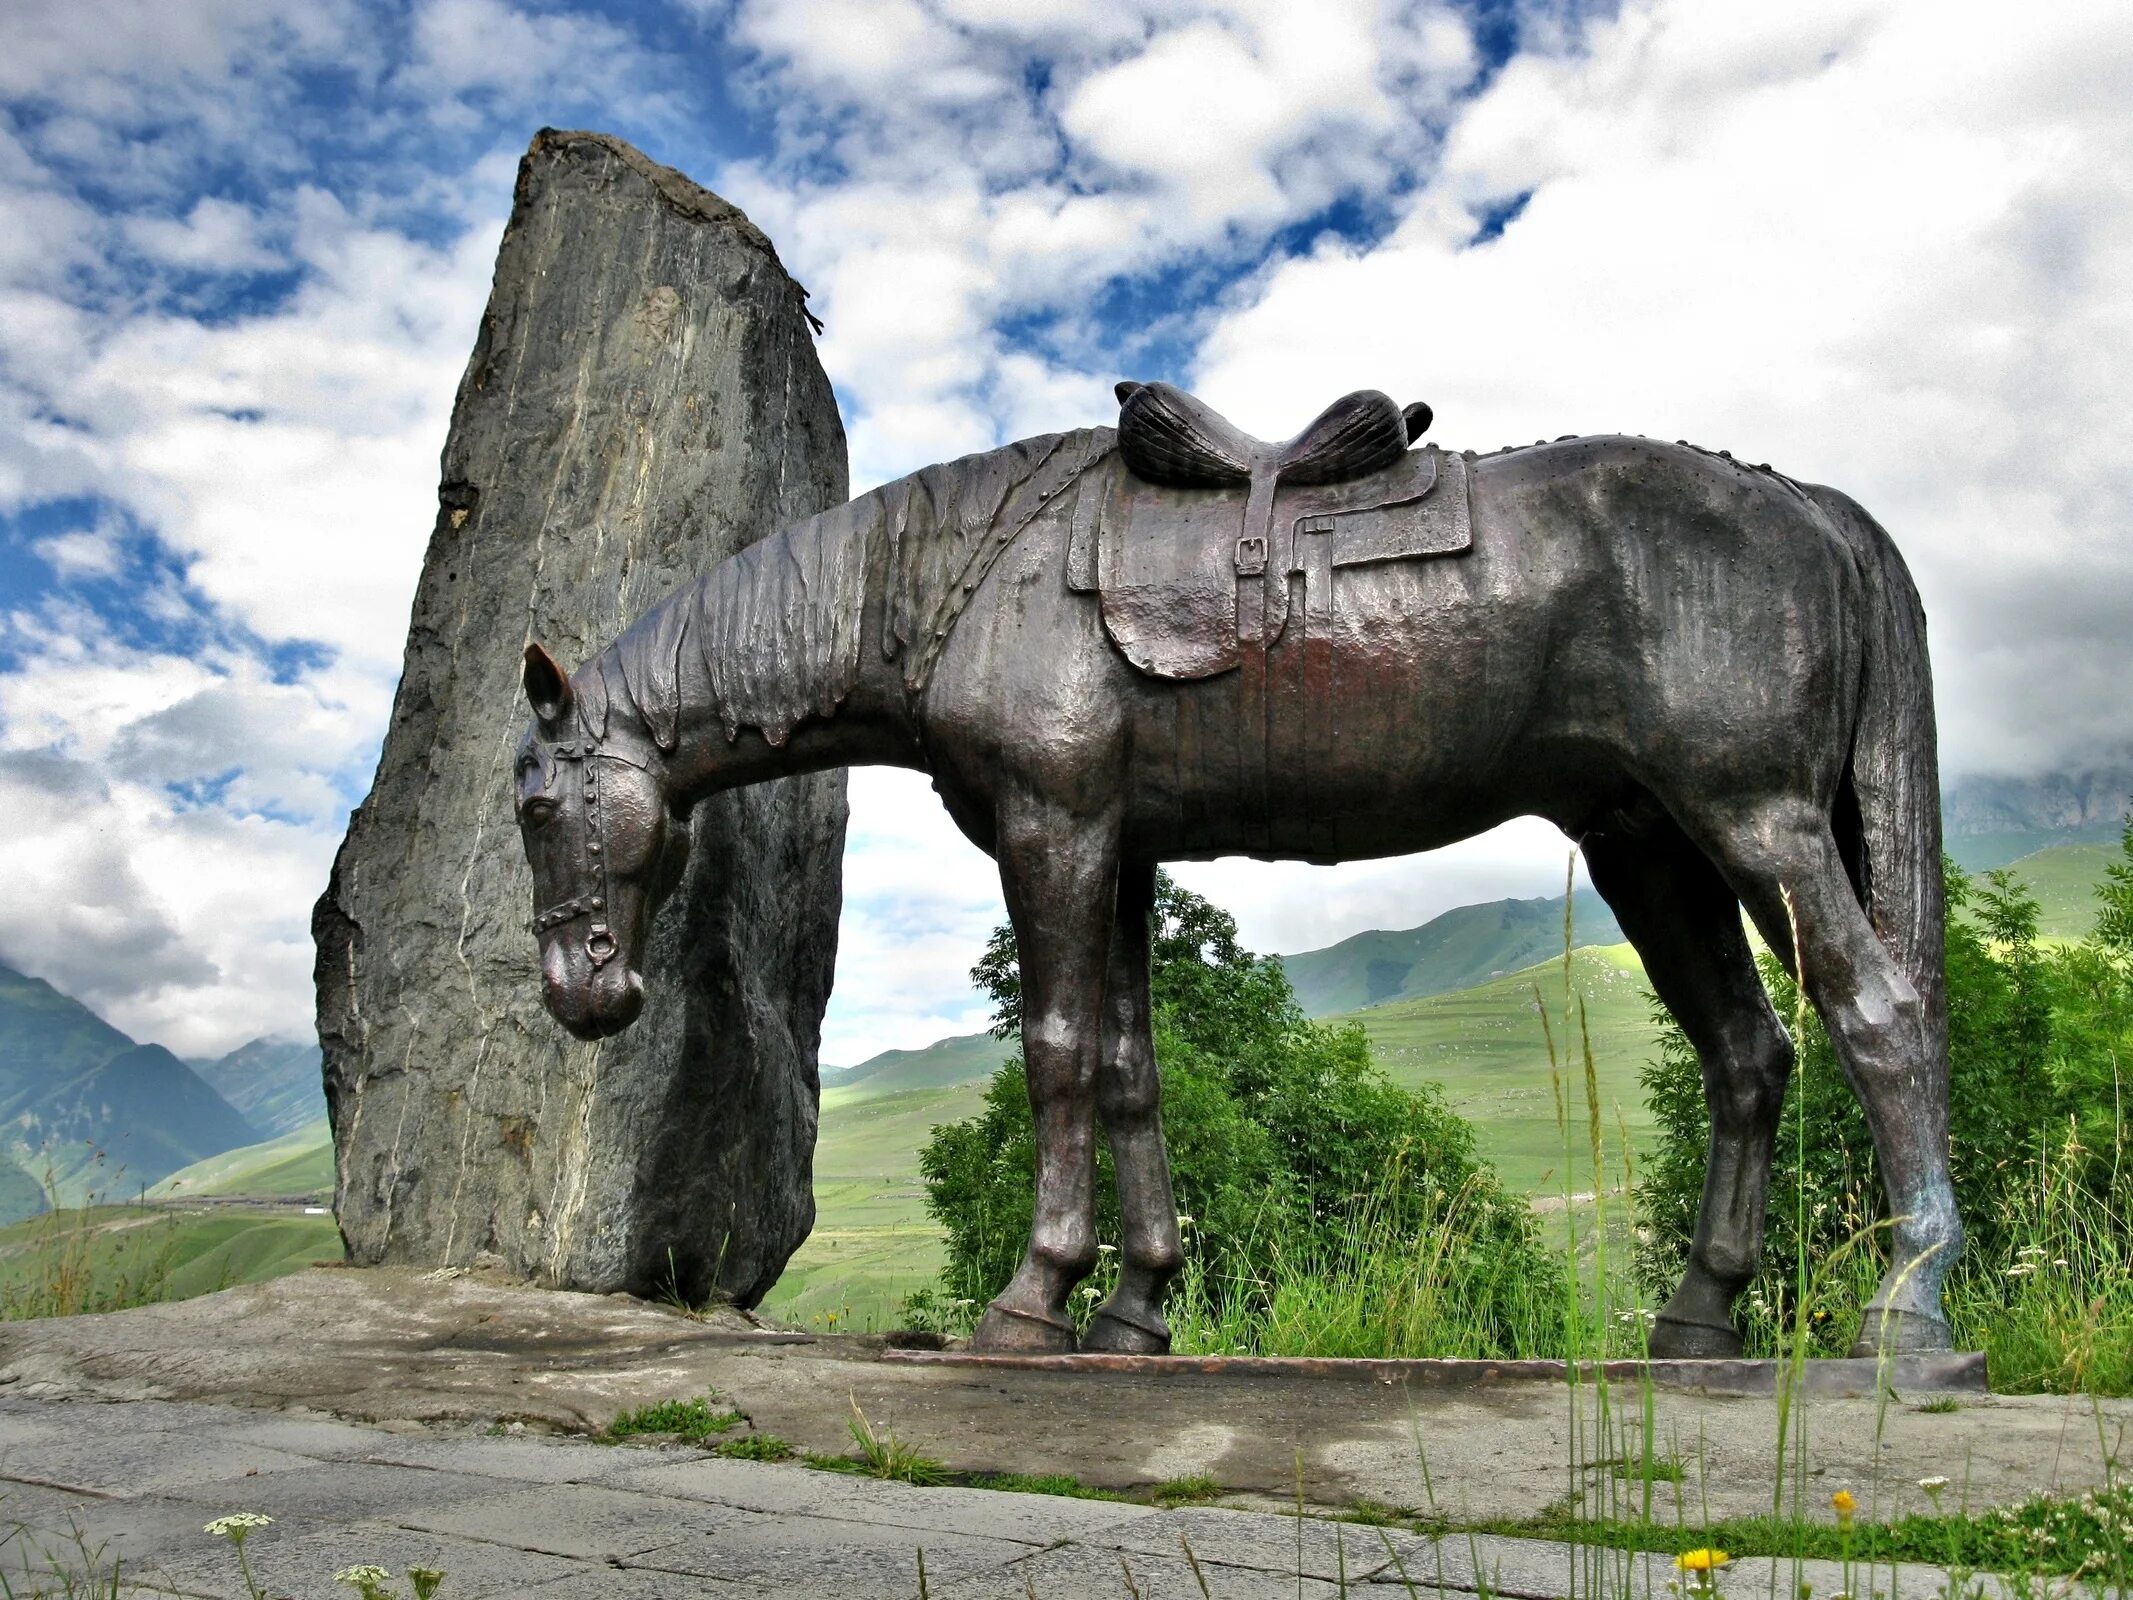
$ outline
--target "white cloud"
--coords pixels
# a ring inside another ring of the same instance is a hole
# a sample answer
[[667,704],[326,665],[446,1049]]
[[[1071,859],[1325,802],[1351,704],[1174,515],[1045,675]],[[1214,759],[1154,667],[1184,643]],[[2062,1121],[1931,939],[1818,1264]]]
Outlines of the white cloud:
[[923,775],[886,767],[852,772],[842,921],[833,996],[824,1025],[821,1059],[839,1065],[856,1064],[887,1048],[916,1048],[947,1036],[987,1027],[990,1007],[972,992],[967,976],[992,929],[1006,920],[995,867],[953,825]]
[[[717,181],[772,234],[829,324],[822,356],[848,407],[855,483],[868,484],[1003,438],[1005,365],[1024,351],[999,325],[1013,318],[1057,317],[1065,344],[1075,345],[1093,295],[1112,279],[1251,254],[1265,235],[1349,193],[1377,199],[1402,182],[1431,140],[1428,122],[1476,70],[1469,34],[1449,6],[1412,7],[1381,28],[1379,8],[1353,0],[1306,8],[1260,0],[1045,8],[967,0],[937,7],[910,0],[827,8],[816,0],[746,0],[733,16],[732,38],[754,51],[752,94],[774,117],[779,139],[768,157],[731,164]],[[1116,336],[1088,348],[1092,368],[1061,379],[1109,386]]]

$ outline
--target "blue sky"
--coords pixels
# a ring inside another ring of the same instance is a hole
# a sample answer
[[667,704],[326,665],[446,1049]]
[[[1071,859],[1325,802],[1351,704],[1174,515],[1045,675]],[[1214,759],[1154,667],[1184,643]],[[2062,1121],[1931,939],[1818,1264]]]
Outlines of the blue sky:
[[[1259,433],[1284,434],[1340,389],[1370,385],[1433,403],[1444,440],[1467,447],[1612,429],[1691,438],[1849,489],[1898,535],[1929,602],[1949,770],[2023,772],[2123,751],[2133,670],[2133,453],[2121,421],[2133,339],[2133,20],[2122,5],[2054,4],[2009,30],[1999,9],[1937,0],[1816,0],[1780,9],[1683,0],[1617,5],[1204,0],[650,0],[596,7],[515,0],[75,0],[16,9],[0,84],[0,958],[56,981],[137,1034],[200,1052],[309,1022],[308,908],[376,758],[435,492],[436,461],[524,145],[543,123],[612,130],[744,206],[811,292],[851,439],[855,488],[1009,437],[1103,419],[1118,376],[1189,381]],[[856,774],[843,951],[824,1055],[843,1062],[976,1024],[965,974],[999,908],[987,865],[941,819],[922,778]],[[1214,862],[1185,875],[1235,908],[1257,946],[1292,950],[1562,879],[1564,846],[1536,823],[1422,860],[1322,870]]]

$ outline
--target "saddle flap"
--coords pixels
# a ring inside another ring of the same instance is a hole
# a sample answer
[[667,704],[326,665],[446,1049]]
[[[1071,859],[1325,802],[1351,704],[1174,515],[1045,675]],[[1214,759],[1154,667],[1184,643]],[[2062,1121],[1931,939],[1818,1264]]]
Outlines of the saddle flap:
[[[1102,496],[1095,562],[1103,626],[1132,666],[1154,677],[1184,680],[1207,678],[1240,666],[1243,634],[1271,647],[1283,634],[1290,607],[1290,573],[1457,552],[1472,546],[1464,460],[1431,448],[1406,452],[1396,464],[1368,478],[1327,485],[1282,487],[1275,496],[1270,541],[1244,533],[1245,495],[1235,490],[1166,488],[1147,484],[1121,465],[1115,468]],[[1311,567],[1312,554],[1329,557],[1325,568]],[[1332,605],[1332,594],[1307,603]]]
[[1105,504],[1098,544],[1098,584],[1103,624],[1114,643],[1136,668],[1155,677],[1187,680],[1208,677],[1237,667],[1239,660],[1236,566],[1242,496],[1234,491],[1154,488],[1123,471],[1116,473]]
[[[1408,453],[1393,469],[1374,478],[1295,493],[1293,509],[1295,540],[1291,571],[1306,570],[1305,541],[1313,535],[1330,535],[1329,566],[1336,568],[1379,561],[1455,553],[1471,548],[1471,523],[1466,511],[1463,459],[1445,456],[1433,447]],[[1454,472],[1461,479],[1456,492],[1433,495],[1440,478]]]

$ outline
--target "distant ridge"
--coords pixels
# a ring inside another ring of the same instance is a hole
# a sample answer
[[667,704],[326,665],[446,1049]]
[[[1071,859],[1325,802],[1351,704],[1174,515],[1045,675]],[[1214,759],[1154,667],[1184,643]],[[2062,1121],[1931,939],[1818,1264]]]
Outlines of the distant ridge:
[[[160,1045],[139,1044],[48,983],[0,964],[0,1158],[31,1180],[40,1197],[47,1177],[64,1205],[91,1197],[129,1195],[200,1158],[258,1140],[260,1132],[191,1067]],[[0,1205],[21,1213],[27,1199],[24,1183],[0,1171]]]
[[265,1136],[278,1136],[302,1129],[326,1116],[320,1049],[315,1041],[265,1037],[254,1039],[218,1059],[192,1062],[195,1070]]
[[895,1092],[909,1089],[949,1087],[990,1078],[1004,1060],[1019,1051],[1017,1038],[1000,1039],[987,1032],[945,1037],[919,1049],[884,1051],[853,1067],[821,1067],[821,1082],[824,1089],[850,1089],[868,1092]]
[[1943,790],[1945,849],[1966,871],[1978,872],[2005,865],[2044,849],[2065,844],[2112,844],[2118,840],[2133,792],[2133,757],[2091,766],[2022,778],[1974,776],[1957,779]]
[[[1564,934],[1562,896],[1548,898],[1499,900],[1455,908],[1414,929],[1363,932],[1325,948],[1280,958],[1302,1008],[1313,1017],[1347,1013],[1396,1000],[1416,998],[1464,989],[1562,953]],[[1575,947],[1618,944],[1625,938],[1611,911],[1594,891],[1585,888],[1572,897],[1572,940]]]

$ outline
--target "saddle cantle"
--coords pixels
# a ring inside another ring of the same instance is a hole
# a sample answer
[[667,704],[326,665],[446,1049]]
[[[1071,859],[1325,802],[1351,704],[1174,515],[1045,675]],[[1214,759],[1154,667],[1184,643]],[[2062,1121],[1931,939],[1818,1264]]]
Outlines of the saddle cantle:
[[1156,677],[1193,680],[1240,668],[1263,675],[1265,654],[1282,636],[1288,620],[1291,573],[1304,575],[1309,607],[1331,608],[1332,570],[1362,563],[1457,552],[1472,544],[1464,458],[1432,447],[1409,449],[1431,419],[1427,405],[1398,406],[1381,392],[1361,391],[1337,400],[1295,437],[1278,445],[1252,439],[1197,398],[1167,384],[1120,384],[1119,459],[1103,495],[1084,493],[1075,517],[1067,571],[1071,588],[1099,591],[1105,629],[1135,668]]
[[1249,437],[1196,396],[1168,384],[1125,382],[1115,386],[1120,408],[1117,443],[1129,470],[1148,483],[1173,487],[1248,486],[1255,474],[1264,473],[1292,484],[1322,484],[1360,478],[1394,463],[1429,426],[1431,408],[1418,402],[1403,409],[1379,391],[1358,391],[1338,399],[1292,439],[1277,446]]

